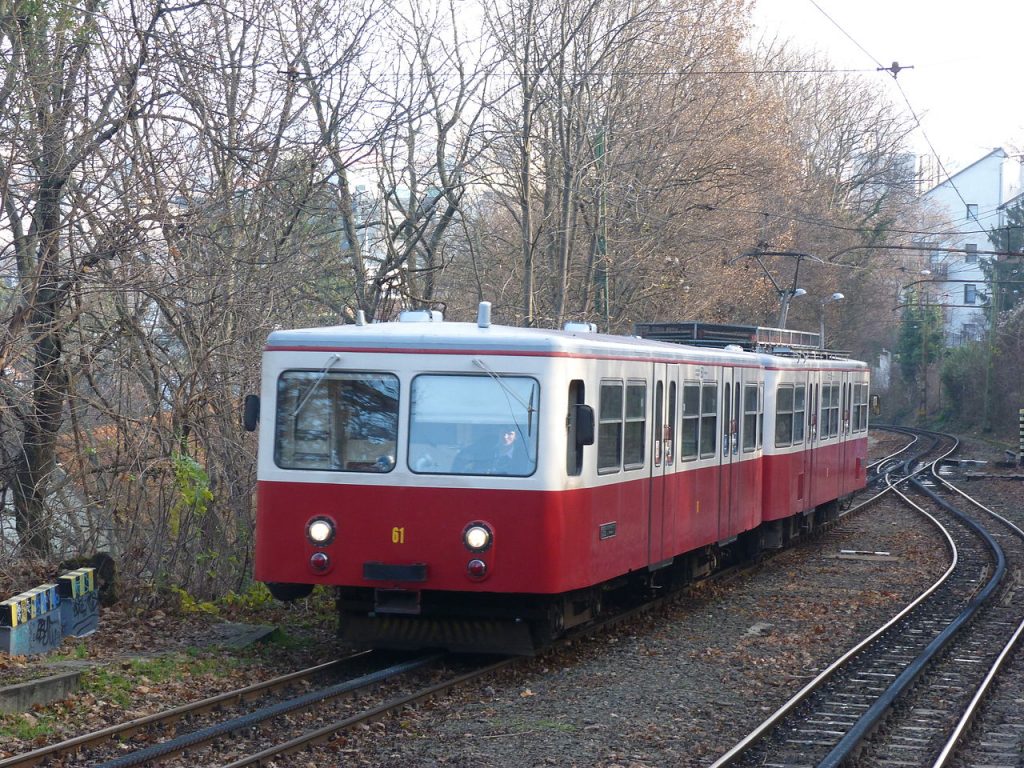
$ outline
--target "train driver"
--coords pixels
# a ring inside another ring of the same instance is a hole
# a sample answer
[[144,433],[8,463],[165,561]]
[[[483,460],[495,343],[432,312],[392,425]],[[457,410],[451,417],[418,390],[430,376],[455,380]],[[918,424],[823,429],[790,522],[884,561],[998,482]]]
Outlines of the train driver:
[[504,428],[498,439],[498,443],[495,447],[492,462],[492,473],[506,475],[519,475],[527,473],[531,468],[525,451],[519,437],[517,429],[512,425]]

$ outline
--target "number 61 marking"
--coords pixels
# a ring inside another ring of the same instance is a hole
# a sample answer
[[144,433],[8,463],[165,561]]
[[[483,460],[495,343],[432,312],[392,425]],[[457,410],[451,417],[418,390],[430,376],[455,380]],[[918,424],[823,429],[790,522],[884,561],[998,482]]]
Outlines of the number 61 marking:
[[392,530],[392,543],[397,544],[404,544],[405,536],[405,531],[404,527],[394,527]]

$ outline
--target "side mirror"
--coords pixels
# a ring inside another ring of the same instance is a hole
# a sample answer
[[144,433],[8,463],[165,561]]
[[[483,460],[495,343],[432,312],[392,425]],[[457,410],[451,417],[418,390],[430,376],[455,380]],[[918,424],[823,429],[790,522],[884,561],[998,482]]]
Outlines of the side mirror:
[[595,427],[594,412],[592,407],[584,404],[575,404],[575,441],[577,446],[586,446],[593,445],[595,440]]
[[252,432],[256,430],[259,422],[260,412],[260,396],[251,394],[244,397],[243,410],[243,425],[246,431]]
[[870,398],[871,410],[872,415],[880,415],[881,411],[881,400],[880,396],[876,394],[872,394]]

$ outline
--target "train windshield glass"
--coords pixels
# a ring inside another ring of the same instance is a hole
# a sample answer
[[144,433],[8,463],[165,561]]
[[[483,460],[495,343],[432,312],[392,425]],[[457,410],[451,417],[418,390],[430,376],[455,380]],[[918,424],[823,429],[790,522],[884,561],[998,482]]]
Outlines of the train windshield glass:
[[324,371],[285,371],[278,380],[275,451],[275,462],[282,468],[364,472],[389,472],[394,468],[398,421],[399,383],[395,375],[383,373],[334,372]]
[[535,379],[518,376],[419,375],[412,383],[408,461],[410,469],[416,473],[515,476],[529,476],[535,471],[537,456],[539,386]]

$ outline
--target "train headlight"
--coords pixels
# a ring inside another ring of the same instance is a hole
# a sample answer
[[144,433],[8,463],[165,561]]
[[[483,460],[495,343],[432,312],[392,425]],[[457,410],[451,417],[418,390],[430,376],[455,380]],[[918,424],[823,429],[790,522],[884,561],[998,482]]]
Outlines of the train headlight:
[[474,552],[483,552],[490,548],[493,540],[493,536],[491,531],[488,526],[483,523],[475,522],[469,525],[465,530],[463,536],[465,546],[470,550]]
[[335,526],[332,519],[325,517],[316,517],[309,521],[307,525],[307,538],[316,546],[327,546],[334,540],[335,534]]

